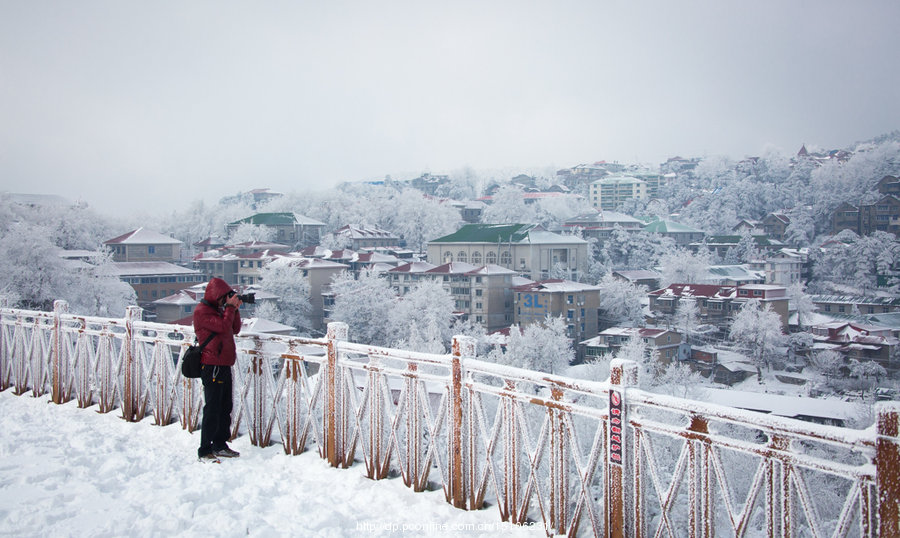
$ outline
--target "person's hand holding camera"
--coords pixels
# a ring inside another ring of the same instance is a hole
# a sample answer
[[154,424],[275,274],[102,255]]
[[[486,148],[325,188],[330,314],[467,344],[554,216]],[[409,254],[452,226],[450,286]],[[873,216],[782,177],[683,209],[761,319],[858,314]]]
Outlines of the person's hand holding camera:
[[231,306],[237,309],[239,309],[242,304],[240,297],[236,294],[231,293],[226,300],[226,306],[230,305]]

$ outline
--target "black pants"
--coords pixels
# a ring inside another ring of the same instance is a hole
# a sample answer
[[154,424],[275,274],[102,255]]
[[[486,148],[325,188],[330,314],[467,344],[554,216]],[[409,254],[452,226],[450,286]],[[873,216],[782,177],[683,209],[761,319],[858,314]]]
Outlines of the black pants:
[[202,365],[201,378],[203,383],[205,402],[201,424],[201,441],[197,456],[202,456],[224,448],[231,434],[231,414],[233,406],[232,395],[232,368],[227,366],[220,366]]

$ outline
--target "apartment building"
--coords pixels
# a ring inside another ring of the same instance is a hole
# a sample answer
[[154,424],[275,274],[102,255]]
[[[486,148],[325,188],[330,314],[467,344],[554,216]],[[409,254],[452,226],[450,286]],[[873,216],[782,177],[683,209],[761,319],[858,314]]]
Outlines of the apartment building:
[[646,181],[630,176],[614,176],[595,181],[590,184],[589,199],[590,204],[597,209],[611,211],[616,209],[623,202],[634,199],[643,200],[648,198],[648,189]]

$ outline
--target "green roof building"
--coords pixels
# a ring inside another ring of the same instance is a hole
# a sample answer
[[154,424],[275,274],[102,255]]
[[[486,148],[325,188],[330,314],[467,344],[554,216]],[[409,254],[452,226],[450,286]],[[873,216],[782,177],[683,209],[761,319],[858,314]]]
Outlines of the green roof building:
[[275,233],[273,241],[299,248],[319,244],[325,224],[314,219],[292,212],[277,212],[273,213],[258,213],[231,223],[226,226],[226,230],[229,235],[241,225],[246,223],[258,226],[265,226],[274,229]]
[[456,232],[428,242],[428,262],[437,265],[454,262],[470,263],[475,266],[499,265],[532,279],[546,279],[554,269],[565,271],[566,277],[575,280],[580,273],[586,269],[588,262],[588,242],[578,237],[556,234],[534,224],[467,224]]

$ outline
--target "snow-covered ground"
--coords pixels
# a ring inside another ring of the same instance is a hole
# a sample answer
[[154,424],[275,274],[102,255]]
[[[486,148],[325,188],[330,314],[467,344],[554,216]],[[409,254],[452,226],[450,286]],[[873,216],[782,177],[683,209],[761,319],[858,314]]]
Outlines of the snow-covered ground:
[[202,464],[195,459],[199,433],[189,434],[176,425],[154,427],[150,418],[138,423],[126,423],[117,413],[99,414],[94,408],[80,409],[73,403],[54,405],[45,397],[17,396],[9,390],[0,393],[0,536],[247,536],[498,536],[546,536],[541,524],[521,528],[502,523],[496,507],[471,512],[455,509],[444,501],[443,491],[416,493],[405,487],[400,479],[368,480],[360,463],[348,469],[332,469],[312,450],[298,456],[286,456],[279,445],[263,449],[251,446],[245,435],[231,444],[242,456],[219,464]]

